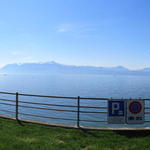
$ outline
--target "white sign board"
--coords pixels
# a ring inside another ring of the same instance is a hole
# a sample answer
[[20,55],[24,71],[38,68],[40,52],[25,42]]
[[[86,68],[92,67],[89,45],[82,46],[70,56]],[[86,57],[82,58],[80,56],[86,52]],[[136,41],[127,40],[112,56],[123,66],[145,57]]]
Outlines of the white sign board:
[[126,110],[125,105],[126,107],[125,102],[124,100],[109,100],[108,103],[108,123],[113,124],[124,124],[125,122],[125,114]]
[[127,103],[127,123],[130,124],[140,124],[144,123],[144,100],[128,100]]

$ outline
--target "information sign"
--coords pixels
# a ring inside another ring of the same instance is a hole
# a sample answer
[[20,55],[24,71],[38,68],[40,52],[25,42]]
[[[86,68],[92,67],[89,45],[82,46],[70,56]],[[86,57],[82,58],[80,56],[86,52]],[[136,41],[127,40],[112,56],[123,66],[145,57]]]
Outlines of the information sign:
[[125,101],[123,100],[109,100],[108,103],[108,123],[113,124],[124,124],[125,122],[125,110],[126,110],[125,108],[126,104],[125,106]]
[[130,124],[139,124],[144,123],[144,100],[128,100],[127,103],[127,123]]

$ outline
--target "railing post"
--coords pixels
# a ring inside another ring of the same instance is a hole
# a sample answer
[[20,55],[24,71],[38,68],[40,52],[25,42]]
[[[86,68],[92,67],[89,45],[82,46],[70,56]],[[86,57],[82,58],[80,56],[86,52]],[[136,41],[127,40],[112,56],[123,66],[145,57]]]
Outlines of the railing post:
[[16,119],[18,122],[18,92],[16,92]]
[[77,127],[80,128],[80,96],[78,96],[78,100],[77,109],[78,107],[77,114]]

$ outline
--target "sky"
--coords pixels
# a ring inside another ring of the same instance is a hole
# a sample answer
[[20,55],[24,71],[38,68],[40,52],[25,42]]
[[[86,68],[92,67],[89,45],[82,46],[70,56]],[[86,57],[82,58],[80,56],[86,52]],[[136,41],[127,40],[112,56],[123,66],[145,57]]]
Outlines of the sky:
[[44,62],[55,61],[62,64],[71,65],[82,65],[110,67],[115,66],[123,66],[132,69],[138,69],[150,67],[150,0],[0,0],[0,67],[12,63],[39,62]]

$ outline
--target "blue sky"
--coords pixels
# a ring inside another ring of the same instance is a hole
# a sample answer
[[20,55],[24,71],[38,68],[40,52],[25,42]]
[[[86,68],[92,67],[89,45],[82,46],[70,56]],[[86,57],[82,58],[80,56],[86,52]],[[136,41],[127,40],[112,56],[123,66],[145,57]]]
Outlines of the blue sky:
[[11,63],[38,62],[56,61],[63,64],[78,65],[105,66],[116,66],[120,65],[132,69],[138,69],[146,67],[150,67],[150,1],[148,0],[0,0],[0,67],[6,64]]

